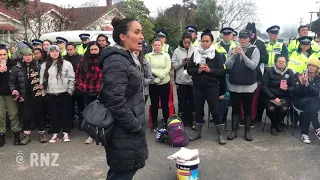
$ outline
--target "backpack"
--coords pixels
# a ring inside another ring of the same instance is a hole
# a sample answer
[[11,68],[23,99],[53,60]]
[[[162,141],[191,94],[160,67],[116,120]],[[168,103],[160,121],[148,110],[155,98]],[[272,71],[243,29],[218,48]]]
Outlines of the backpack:
[[168,138],[167,142],[170,146],[175,147],[183,147],[188,145],[189,141],[189,139],[185,130],[184,125],[180,118],[176,115],[172,115],[168,120],[169,123],[167,127]]

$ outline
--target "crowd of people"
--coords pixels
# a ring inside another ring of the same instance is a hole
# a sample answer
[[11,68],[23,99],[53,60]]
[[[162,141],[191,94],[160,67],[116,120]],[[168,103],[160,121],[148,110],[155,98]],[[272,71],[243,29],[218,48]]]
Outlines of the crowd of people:
[[[227,144],[223,133],[231,128],[231,133],[227,137],[228,141],[237,138],[239,126],[244,126],[244,140],[253,141],[249,130],[262,120],[262,115],[265,109],[271,122],[270,133],[276,135],[281,132],[283,120],[288,114],[294,118],[291,122],[301,127],[301,140],[305,143],[311,143],[308,135],[310,123],[312,123],[316,136],[320,139],[320,126],[317,113],[320,109],[320,75],[319,46],[308,35],[308,26],[300,26],[298,30],[299,38],[290,42],[288,46],[278,40],[280,26],[272,26],[266,30],[269,37],[269,42],[264,42],[257,36],[255,23],[248,23],[245,29],[238,32],[229,26],[221,29],[222,40],[217,42],[209,29],[203,30],[199,41],[197,37],[197,28],[192,25],[186,27],[178,47],[174,50],[166,42],[168,34],[163,27],[156,32],[157,36],[149,48],[145,45],[140,23],[134,19],[128,18],[122,19],[114,18],[112,22],[113,28],[113,39],[117,44],[111,47],[107,36],[100,34],[95,41],[90,41],[90,34],[79,34],[82,44],[77,45],[62,37],[57,37],[55,44],[48,40],[33,40],[31,44],[19,41],[15,48],[10,48],[10,53],[5,45],[0,45],[0,148],[5,144],[6,122],[10,122],[10,127],[14,134],[14,145],[27,145],[31,140],[30,134],[34,126],[38,129],[40,143],[54,143],[60,138],[59,134],[62,130],[64,142],[69,142],[75,116],[79,117],[79,129],[81,129],[82,113],[85,107],[96,99],[98,95],[115,119],[115,123],[111,137],[106,144],[107,160],[110,167],[107,179],[131,179],[139,168],[143,167],[148,156],[145,134],[145,104],[150,96],[152,121],[151,131],[155,132],[162,125],[158,126],[158,110],[160,101],[163,115],[163,126],[166,127],[169,116],[169,102],[170,88],[177,87],[178,109],[177,113],[185,125],[195,130],[190,140],[194,141],[200,138],[204,122],[204,105],[206,100],[217,132],[219,145]],[[231,126],[227,125],[227,116],[230,103],[232,108]],[[175,86],[171,85],[170,71],[174,69]],[[46,127],[53,135],[49,141],[46,137]],[[85,143],[91,144],[93,139],[89,136]],[[19,134],[22,129],[23,135],[22,141]],[[296,109],[301,111],[299,116]]]

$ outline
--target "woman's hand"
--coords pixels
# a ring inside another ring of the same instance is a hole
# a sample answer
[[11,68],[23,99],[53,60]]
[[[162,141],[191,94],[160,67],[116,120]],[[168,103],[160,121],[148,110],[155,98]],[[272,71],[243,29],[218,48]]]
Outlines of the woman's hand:
[[246,55],[244,53],[244,52],[242,48],[239,48],[238,50],[238,54],[240,54],[242,56]]
[[233,50],[233,54],[235,57],[238,53],[238,48],[234,48]]
[[275,102],[280,103],[280,99],[278,98],[274,99]]
[[298,77],[299,80],[302,85],[304,85],[303,76],[303,74],[299,74]]

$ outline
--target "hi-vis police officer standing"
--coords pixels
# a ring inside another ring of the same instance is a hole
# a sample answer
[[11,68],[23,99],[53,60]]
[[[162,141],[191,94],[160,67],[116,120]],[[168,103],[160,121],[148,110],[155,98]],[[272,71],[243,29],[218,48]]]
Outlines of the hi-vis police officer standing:
[[199,42],[197,39],[197,29],[196,27],[192,25],[189,25],[185,27],[185,31],[186,31],[191,34],[192,38],[193,47],[197,47]]
[[[289,58],[288,56],[289,60],[293,52],[297,51],[299,47],[299,43],[300,44],[298,40],[296,39],[297,40],[292,40],[288,46]],[[309,30],[307,25],[301,25],[298,29],[299,37],[308,36],[308,30]],[[317,43],[313,40],[311,42],[311,46],[312,50],[318,53],[319,51],[319,47]]]
[[90,42],[90,34],[84,33],[82,34],[79,35],[79,36],[82,42],[82,44],[78,45],[77,48],[77,53],[80,55],[84,55],[85,51],[86,53],[88,43]]
[[68,42],[68,40],[62,37],[56,37],[56,40],[60,50],[61,56],[65,56],[67,54],[66,49],[66,45]]
[[233,37],[234,29],[229,27],[224,27],[226,28],[222,28],[220,32],[223,36],[223,38],[219,43],[218,41],[215,45],[217,51],[225,56],[225,58],[226,58],[230,49],[234,49],[236,47],[236,43],[233,41]]
[[285,44],[281,42],[278,42],[278,38],[280,27],[276,25],[270,27],[265,31],[268,33],[269,41],[266,45],[266,48],[269,56],[268,58],[268,62],[267,67],[271,68],[274,64],[274,61],[275,57],[277,54],[285,56],[287,59],[288,57],[288,52],[287,48]]

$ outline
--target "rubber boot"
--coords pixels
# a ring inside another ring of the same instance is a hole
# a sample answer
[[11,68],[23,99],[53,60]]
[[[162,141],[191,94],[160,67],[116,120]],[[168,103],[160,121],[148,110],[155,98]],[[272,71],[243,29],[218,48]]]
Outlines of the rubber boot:
[[190,137],[189,139],[190,141],[194,141],[201,138],[201,133],[203,125],[199,123],[195,123],[195,131],[193,137]]
[[3,147],[5,143],[5,138],[4,134],[0,134],[0,147]]
[[223,122],[225,124],[224,127],[224,131],[229,131],[228,124],[227,123],[227,119],[224,119]]
[[24,134],[24,138],[20,143],[20,145],[26,145],[30,142],[31,142],[30,134]]
[[220,145],[222,145],[226,144],[226,142],[223,136],[223,131],[224,125],[218,125],[217,124],[216,129],[218,136],[218,141]]
[[239,127],[239,122],[241,118],[239,117],[241,116],[233,116],[232,119],[232,130],[231,134],[226,138],[229,140],[235,140],[233,139],[237,138],[237,131]]
[[14,146],[20,145],[20,133],[18,132],[14,132]]
[[244,117],[245,125],[245,132],[244,137],[246,141],[252,141],[252,138],[250,134],[251,124],[252,121],[251,116],[246,116]]
[[192,126],[192,130],[195,130],[196,126],[195,123],[196,125],[195,121],[196,123],[196,113],[192,112],[192,123],[191,121]]

